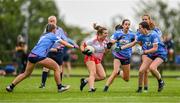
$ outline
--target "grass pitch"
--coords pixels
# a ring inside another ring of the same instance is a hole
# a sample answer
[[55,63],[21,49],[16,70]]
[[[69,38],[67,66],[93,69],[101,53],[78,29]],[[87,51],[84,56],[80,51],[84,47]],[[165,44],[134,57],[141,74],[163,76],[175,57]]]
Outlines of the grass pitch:
[[88,85],[86,85],[86,86],[82,92],[79,90],[80,80],[81,77],[76,77],[64,78],[63,80],[63,84],[68,84],[72,86],[69,90],[62,93],[58,93],[56,85],[52,76],[47,79],[47,83],[46,88],[42,89],[38,88],[40,84],[41,78],[40,76],[31,76],[16,86],[13,92],[11,93],[6,92],[5,87],[15,78],[13,77],[0,77],[0,103],[50,103],[54,102],[59,103],[180,103],[180,77],[174,78],[164,78],[165,83],[165,87],[163,91],[159,93],[157,91],[157,82],[155,78],[149,78],[149,92],[137,93],[135,92],[137,88],[137,81],[138,81],[137,77],[135,77],[131,78],[129,82],[124,82],[121,78],[117,78],[114,82],[110,87],[108,92],[104,93],[103,90],[104,85],[107,79],[99,82],[94,83],[97,90],[95,93],[89,93],[88,90]]

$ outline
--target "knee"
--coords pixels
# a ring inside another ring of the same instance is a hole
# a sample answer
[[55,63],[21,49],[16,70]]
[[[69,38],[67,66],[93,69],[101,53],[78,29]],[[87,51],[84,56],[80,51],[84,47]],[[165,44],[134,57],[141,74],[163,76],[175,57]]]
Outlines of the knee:
[[22,75],[25,77],[29,77],[31,74],[32,73],[24,72]]
[[143,74],[144,72],[144,70],[140,69],[139,72],[139,74]]
[[95,77],[96,76],[96,72],[95,71],[91,71],[90,74],[90,76],[94,76]]
[[106,77],[106,73],[105,75],[101,75],[100,78],[102,80],[104,80]]
[[152,66],[150,65],[149,69],[151,70],[149,71],[153,71],[157,68],[154,66]]

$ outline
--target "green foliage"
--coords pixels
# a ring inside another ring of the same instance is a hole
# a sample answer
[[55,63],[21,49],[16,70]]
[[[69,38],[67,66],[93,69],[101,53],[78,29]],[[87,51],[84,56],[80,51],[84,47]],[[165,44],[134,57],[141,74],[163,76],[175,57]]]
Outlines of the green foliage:
[[[17,37],[20,33],[21,34],[25,37],[26,37],[26,32],[22,31],[26,28],[28,37],[26,38],[28,43],[29,50],[31,50],[36,43],[40,36],[43,32],[46,25],[48,21],[47,20],[49,16],[54,15],[58,18],[57,19],[58,26],[62,27],[69,35],[72,39],[76,39],[76,41],[82,41],[82,40],[85,35],[81,33],[81,28],[76,27],[72,26],[67,26],[60,15],[54,0],[0,0],[0,28],[1,26],[0,33],[0,37],[1,35],[0,42],[0,53],[2,54],[2,58],[1,56],[0,59],[6,60],[10,60],[11,57],[12,59],[12,52],[8,52],[14,50],[17,41]],[[21,8],[24,6],[27,8],[27,11]],[[29,6],[27,6],[27,3],[29,3]]]
[[16,39],[17,35],[21,33],[22,25],[23,27],[24,18],[21,14],[20,9],[18,9],[20,4],[22,4],[22,0],[0,0],[0,28],[1,26],[0,33],[0,37],[1,35],[0,42],[0,50],[8,50],[12,49],[15,45],[16,43]]

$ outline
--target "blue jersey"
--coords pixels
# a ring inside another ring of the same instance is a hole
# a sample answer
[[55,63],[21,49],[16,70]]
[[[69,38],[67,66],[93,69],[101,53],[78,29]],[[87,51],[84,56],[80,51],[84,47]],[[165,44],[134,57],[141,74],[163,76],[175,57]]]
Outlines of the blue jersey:
[[[135,34],[133,32],[129,31],[128,32],[127,34],[123,34],[125,33],[121,30],[117,30],[111,37],[112,40],[119,40],[117,39],[122,38],[118,41],[117,41],[115,45],[117,46],[115,47],[119,47],[127,44],[131,42],[135,39]],[[132,48],[128,48],[124,49],[118,52],[115,52],[113,49],[113,55],[115,56],[120,55],[126,58],[130,58],[132,54]]]
[[[158,37],[159,36],[161,39],[162,33],[159,28],[157,28],[155,27],[152,31],[156,32],[155,35],[156,33]],[[136,38],[137,38],[142,35],[144,34],[141,34],[139,30],[137,30],[136,34]],[[143,50],[147,50],[147,47],[143,46],[142,49]]]
[[[66,35],[63,30],[62,28],[58,27],[57,26],[55,34],[57,37],[62,39],[63,40],[67,41],[67,39]],[[65,46],[59,43],[53,43],[55,44],[51,47],[54,48],[63,49],[64,47]]]
[[155,31],[158,35],[160,38],[162,35],[162,33],[160,29],[156,27],[152,30]]
[[[76,45],[74,41],[72,39],[68,38],[67,37],[67,42],[72,45]],[[65,47],[62,49],[63,53],[65,53],[70,49],[67,47]]]
[[153,48],[153,44],[156,43],[158,44],[158,48],[156,52],[154,53],[148,54],[151,55],[166,54],[167,54],[166,49],[164,44],[160,39],[160,38],[157,33],[158,32],[152,31],[147,35],[140,35],[137,39],[137,41],[142,43],[142,48],[144,48],[144,50],[148,50],[152,48]]
[[31,50],[31,53],[35,54],[42,57],[46,57],[48,52],[49,52],[50,48],[54,45],[54,43],[59,41],[62,40],[53,33],[51,32],[48,33],[45,33],[45,34],[41,36],[38,42],[35,47]]

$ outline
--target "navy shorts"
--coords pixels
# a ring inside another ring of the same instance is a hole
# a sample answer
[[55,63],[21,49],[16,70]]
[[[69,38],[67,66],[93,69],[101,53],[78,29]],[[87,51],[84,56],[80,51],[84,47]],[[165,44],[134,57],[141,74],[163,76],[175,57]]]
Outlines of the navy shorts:
[[63,53],[59,51],[60,52],[49,52],[47,56],[48,57],[54,60],[58,65],[62,65],[63,61]]
[[148,57],[152,60],[154,60],[159,57],[160,58],[165,62],[167,61],[167,55],[165,54],[160,54],[156,55],[147,55],[147,57]]
[[130,64],[130,58],[126,59],[121,59],[117,57],[114,57],[114,58],[119,60],[121,63],[121,65],[126,65]]
[[30,53],[28,57],[28,61],[30,61],[32,63],[36,63],[40,61],[45,59],[47,57],[42,57],[32,53]]
[[63,61],[66,62],[70,61],[71,60],[70,55],[71,54],[65,53],[63,57]]

